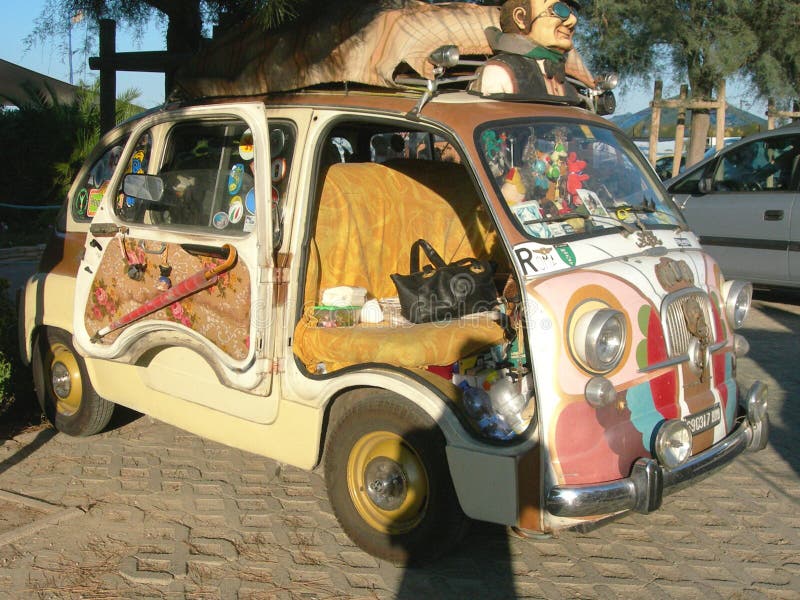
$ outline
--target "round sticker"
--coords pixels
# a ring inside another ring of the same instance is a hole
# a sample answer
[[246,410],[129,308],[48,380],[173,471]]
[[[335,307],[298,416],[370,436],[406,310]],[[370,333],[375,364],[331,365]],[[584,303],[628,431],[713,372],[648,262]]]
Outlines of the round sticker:
[[276,156],[280,155],[283,150],[285,143],[285,135],[282,129],[276,128],[270,131],[269,143],[270,145],[270,152],[272,156]]
[[277,183],[281,181],[285,176],[287,168],[287,162],[285,158],[277,158],[272,161],[271,170],[271,178],[273,183]]
[[255,214],[256,210],[255,192],[253,187],[247,193],[245,199],[245,205],[247,212],[251,214]]
[[86,188],[82,188],[78,193],[75,202],[75,207],[76,213],[80,216],[85,216],[88,205],[88,200],[89,196]]
[[228,216],[230,223],[235,224],[239,223],[243,217],[244,211],[243,205],[240,197],[236,196],[231,202],[228,212]]
[[230,221],[227,213],[221,211],[214,214],[212,221],[215,228],[219,229],[223,229],[227,227]]
[[242,159],[248,161],[253,159],[254,155],[254,145],[252,131],[248,128],[242,135],[239,146],[239,154]]
[[240,163],[236,163],[231,169],[228,179],[228,191],[230,195],[237,195],[241,189],[243,181],[244,165]]

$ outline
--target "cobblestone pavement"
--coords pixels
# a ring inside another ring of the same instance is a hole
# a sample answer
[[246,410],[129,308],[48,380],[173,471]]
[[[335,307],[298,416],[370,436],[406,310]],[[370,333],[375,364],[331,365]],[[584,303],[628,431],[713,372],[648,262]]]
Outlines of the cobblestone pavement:
[[477,523],[459,551],[428,569],[406,570],[368,556],[352,545],[337,525],[326,497],[322,477],[210,442],[147,418],[132,416],[106,433],[87,439],[71,438],[45,429],[26,433],[0,446],[0,514],[16,515],[14,523],[0,516],[0,598],[264,598],[289,599],[368,598],[703,598],[798,598],[800,594],[800,407],[800,341],[800,298],[761,297],[745,331],[752,345],[749,357],[740,361],[740,378],[747,383],[759,377],[770,384],[770,414],[774,427],[771,445],[759,454],[748,454],[715,476],[666,499],[661,510],[648,516],[631,515],[588,534],[565,532],[555,538],[519,539],[500,527]]

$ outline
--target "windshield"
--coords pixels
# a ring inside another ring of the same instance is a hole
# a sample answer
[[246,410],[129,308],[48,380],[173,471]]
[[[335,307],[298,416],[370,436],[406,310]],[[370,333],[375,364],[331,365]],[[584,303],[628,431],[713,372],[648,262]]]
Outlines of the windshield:
[[594,124],[530,119],[530,120],[488,124],[476,133],[485,168],[489,171],[519,229],[529,236],[537,239],[598,235],[620,228],[628,231],[683,226],[683,221],[675,205],[666,197],[635,147],[615,131]]

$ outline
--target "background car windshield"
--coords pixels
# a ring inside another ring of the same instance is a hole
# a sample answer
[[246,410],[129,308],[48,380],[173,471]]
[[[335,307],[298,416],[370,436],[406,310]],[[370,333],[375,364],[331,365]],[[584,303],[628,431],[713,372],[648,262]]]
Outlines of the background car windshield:
[[551,122],[533,119],[528,121],[490,125],[477,131],[477,142],[486,166],[521,231],[534,238],[557,238],[565,236],[590,236],[605,233],[614,228],[635,226],[650,228],[682,226],[682,219],[674,204],[665,196],[634,147],[610,129],[586,123]]

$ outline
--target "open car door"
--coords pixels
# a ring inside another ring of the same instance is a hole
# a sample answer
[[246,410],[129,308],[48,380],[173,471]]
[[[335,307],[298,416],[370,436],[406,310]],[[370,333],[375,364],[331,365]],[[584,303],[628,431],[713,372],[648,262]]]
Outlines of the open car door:
[[274,308],[272,287],[265,275],[273,271],[272,232],[272,194],[269,176],[269,145],[264,104],[245,103],[162,112],[146,118],[131,134],[114,173],[100,188],[86,192],[96,206],[77,280],[74,315],[74,343],[85,356],[137,365],[141,377],[151,388],[193,400],[204,394],[214,403],[208,390],[219,386],[265,396],[271,392],[273,333],[269,325]]

